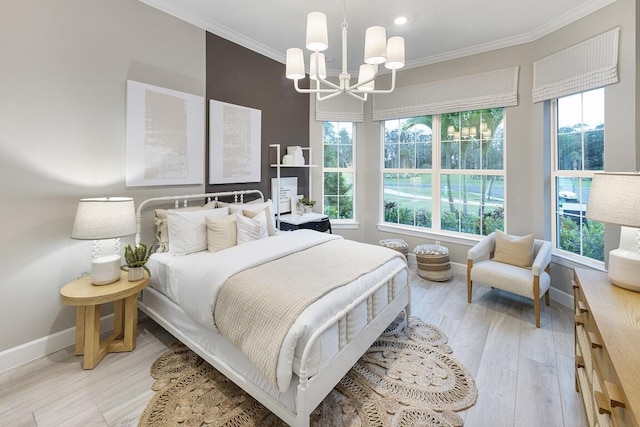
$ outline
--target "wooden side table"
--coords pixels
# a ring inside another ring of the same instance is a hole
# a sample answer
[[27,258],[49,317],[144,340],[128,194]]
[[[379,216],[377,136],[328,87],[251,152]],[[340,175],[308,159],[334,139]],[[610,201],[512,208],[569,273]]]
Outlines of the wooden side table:
[[[83,364],[83,369],[93,369],[104,357],[107,353],[131,351],[136,347],[136,340],[138,293],[147,286],[149,278],[146,274],[144,279],[134,282],[128,281],[126,272],[122,272],[120,279],[116,282],[106,285],[93,285],[88,276],[77,279],[65,285],[60,291],[61,300],[64,304],[77,307],[75,345],[75,355],[84,355]],[[114,302],[114,326],[113,333],[101,343],[100,338],[100,305],[109,302]]]

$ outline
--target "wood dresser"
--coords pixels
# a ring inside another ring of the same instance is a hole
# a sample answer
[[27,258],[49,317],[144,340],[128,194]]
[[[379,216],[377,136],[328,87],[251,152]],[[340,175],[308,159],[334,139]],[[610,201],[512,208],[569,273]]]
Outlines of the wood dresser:
[[589,269],[575,268],[574,273],[575,331],[576,351],[576,389],[581,393],[588,424],[594,426],[640,427],[640,294],[613,285],[609,282],[606,273]]

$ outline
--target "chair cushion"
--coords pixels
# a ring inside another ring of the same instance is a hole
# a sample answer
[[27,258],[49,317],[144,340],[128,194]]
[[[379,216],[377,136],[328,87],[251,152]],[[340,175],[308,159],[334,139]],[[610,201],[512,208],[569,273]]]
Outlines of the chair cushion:
[[[471,281],[480,283],[530,298],[533,298],[533,272],[529,269],[523,268],[508,264],[491,260],[487,260],[474,263],[471,271]],[[550,288],[550,276],[545,272],[541,272],[540,277],[540,298]]]
[[496,243],[493,261],[500,262],[527,268],[531,267],[533,263],[534,243],[534,235],[530,234],[522,237],[509,235],[499,230],[495,230]]

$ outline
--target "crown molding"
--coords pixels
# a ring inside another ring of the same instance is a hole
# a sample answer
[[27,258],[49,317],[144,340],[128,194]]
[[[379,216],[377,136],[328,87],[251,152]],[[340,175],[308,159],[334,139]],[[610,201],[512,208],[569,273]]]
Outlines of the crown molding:
[[[527,33],[494,41],[413,60],[406,63],[405,69],[414,68],[488,52],[494,50],[511,47],[535,41],[600,9],[616,1],[617,0],[591,0],[581,6],[570,11]],[[265,45],[243,35],[208,18],[202,16],[183,6],[174,0],[138,0],[143,3],[155,8],[204,30],[219,36],[271,59],[284,64],[286,60],[285,53],[274,50]],[[332,76],[338,76],[342,70],[327,69],[327,75]],[[358,73],[354,70],[349,72]],[[383,75],[385,70],[381,70]]]

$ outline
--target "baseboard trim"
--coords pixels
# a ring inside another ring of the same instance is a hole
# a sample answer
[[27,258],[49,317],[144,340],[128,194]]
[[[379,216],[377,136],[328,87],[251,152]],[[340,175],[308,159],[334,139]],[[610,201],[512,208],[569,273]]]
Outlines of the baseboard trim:
[[[26,363],[63,349],[75,344],[75,326],[64,330],[0,352],[0,372],[15,368]],[[100,331],[107,333],[113,331],[113,313],[100,318]]]

